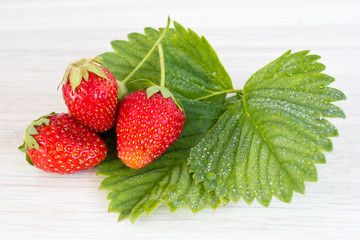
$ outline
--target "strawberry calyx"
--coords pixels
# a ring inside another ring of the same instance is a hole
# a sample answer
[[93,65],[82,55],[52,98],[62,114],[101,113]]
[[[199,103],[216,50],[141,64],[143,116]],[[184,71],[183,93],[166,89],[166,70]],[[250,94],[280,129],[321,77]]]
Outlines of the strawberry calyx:
[[33,136],[39,133],[36,129],[37,126],[40,126],[44,124],[47,125],[49,125],[50,119],[48,119],[48,117],[55,114],[55,112],[53,112],[51,113],[43,116],[31,122],[31,124],[26,128],[23,141],[23,146],[22,144],[19,148],[19,150],[26,153],[28,150],[29,149],[36,148],[34,149],[39,149],[39,145]]
[[81,84],[82,79],[83,79],[88,82],[89,76],[89,72],[90,72],[109,81],[109,80],[105,73],[100,67],[99,65],[103,66],[102,65],[100,59],[100,57],[97,57],[93,59],[89,58],[83,58],[68,65],[66,69],[65,73],[58,87],[62,84],[66,84],[69,79],[73,92],[75,93],[76,88]]
[[184,109],[180,101],[174,97],[174,96],[170,91],[170,90],[165,87],[160,86],[156,85],[155,85],[148,87],[146,90],[147,98],[149,98],[153,95],[158,92],[160,92],[164,98],[171,98],[177,106],[183,113],[185,113]]
[[[61,82],[58,87],[59,88],[61,84],[66,84],[69,79],[72,90],[74,94],[76,89],[81,83],[82,79],[88,82],[89,76],[89,72],[90,72],[109,81],[110,81],[108,77],[101,67],[106,68],[101,60],[100,55],[92,59],[90,58],[83,58],[68,65],[65,72]],[[124,83],[116,79],[117,84],[118,88],[118,101],[125,97],[129,93]]]
[[164,55],[163,51],[162,44],[159,42],[157,46],[158,47],[160,63],[160,70],[161,68],[160,76],[161,74],[160,82],[160,86],[156,85],[153,85],[147,88],[146,90],[147,98],[149,98],[153,95],[158,92],[160,92],[164,98],[171,98],[180,110],[184,113],[184,109],[180,101],[176,99],[170,91],[165,86],[165,68]]
[[31,122],[31,124],[26,128],[22,145],[18,147],[18,149],[26,154],[26,158],[27,162],[31,165],[34,165],[30,158],[28,154],[28,150],[33,148],[38,149],[39,149],[39,145],[35,138],[32,136],[38,134],[38,132],[35,127],[45,124],[45,125],[49,125],[50,120],[47,118],[50,116],[56,113],[54,112],[53,112],[49,114],[41,117]]

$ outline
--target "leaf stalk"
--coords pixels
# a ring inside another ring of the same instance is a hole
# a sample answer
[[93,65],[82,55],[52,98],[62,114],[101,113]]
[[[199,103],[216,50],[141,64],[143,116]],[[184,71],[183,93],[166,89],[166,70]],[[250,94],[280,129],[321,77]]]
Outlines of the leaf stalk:
[[157,41],[155,43],[153,46],[145,56],[140,62],[133,70],[129,75],[128,74],[124,80],[122,80],[122,81],[125,85],[128,81],[136,72],[146,61],[158,46],[160,42],[161,42],[169,28],[170,24],[170,17],[168,17],[167,25],[166,26],[164,30]]
[[165,68],[164,57],[162,45],[160,42],[158,45],[159,56],[160,60],[161,76],[161,78],[160,87],[163,88],[165,87]]
[[224,90],[217,92],[213,92],[212,94],[208,95],[195,99],[196,100],[198,100],[196,101],[206,99],[217,95],[218,95],[226,93],[226,94],[229,93],[240,93],[244,90],[240,89],[231,89],[229,90]]

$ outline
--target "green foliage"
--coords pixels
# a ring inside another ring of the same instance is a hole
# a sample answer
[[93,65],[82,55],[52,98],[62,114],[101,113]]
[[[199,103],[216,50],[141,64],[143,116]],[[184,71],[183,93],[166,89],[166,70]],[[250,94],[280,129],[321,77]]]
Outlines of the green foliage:
[[186,112],[187,112],[187,117],[181,137],[170,147],[166,153],[161,156],[151,164],[143,169],[137,170],[126,167],[117,156],[116,152],[115,137],[103,136],[107,144],[109,152],[107,159],[102,162],[99,169],[98,174],[109,176],[100,184],[100,189],[111,191],[107,198],[111,200],[109,208],[109,212],[116,212],[120,213],[119,220],[129,217],[133,223],[144,211],[148,214],[165,201],[170,210],[174,211],[187,205],[194,213],[208,206],[215,208],[220,204],[220,201],[213,192],[207,192],[201,184],[196,184],[188,170],[187,161],[190,149],[201,139],[216,121],[224,109],[222,105],[211,102],[202,102],[185,99],[181,99]]
[[326,68],[318,62],[319,56],[313,55],[307,55],[308,51],[293,53],[286,53],[254,74],[245,85],[242,95],[238,95],[233,101],[224,114],[201,142],[191,150],[189,161],[191,172],[195,172],[195,181],[204,183],[207,190],[214,191],[219,198],[229,196],[235,202],[241,198],[250,203],[256,198],[261,204],[268,206],[273,195],[282,201],[290,202],[294,190],[300,193],[305,191],[304,181],[317,181],[315,163],[325,163],[325,158],[322,151],[332,151],[332,145],[329,137],[338,136],[336,128],[322,117],[346,117],[341,109],[331,104],[331,102],[345,99],[344,94],[338,90],[327,87],[335,79],[321,72]]
[[[110,200],[109,211],[120,213],[119,220],[128,218],[133,222],[144,212],[148,214],[164,202],[172,212],[187,205],[194,213],[208,206],[215,208],[221,203],[226,204],[231,200],[237,202],[241,197],[250,204],[255,198],[262,204],[268,206],[273,195],[284,202],[290,202],[294,190],[304,194],[304,181],[315,181],[317,177],[315,163],[325,163],[325,158],[322,152],[332,150],[332,145],[329,138],[338,135],[336,128],[324,118],[329,117],[345,117],[343,111],[330,102],[346,99],[343,93],[327,86],[335,79],[321,72],[326,68],[318,62],[319,56],[308,54],[308,50],[292,54],[288,52],[255,73],[247,82],[243,90],[231,98],[225,99],[226,93],[235,92],[230,79],[214,51],[204,37],[200,37],[191,30],[186,30],[179,24],[175,22],[174,29],[169,29],[161,43],[163,47],[166,73],[166,86],[185,109],[186,120],[182,135],[164,154],[147,167],[136,171],[127,167],[117,158],[115,140],[108,136],[103,137],[108,143],[109,155],[100,165],[98,173],[107,176],[101,184],[100,189],[111,191],[108,196]],[[125,79],[154,45],[163,30],[158,31],[147,27],[144,34],[134,33],[128,35],[129,41],[113,41],[112,46],[115,51],[101,54],[102,62],[118,80]],[[129,92],[160,84],[160,67],[158,55],[155,51],[126,84]]]
[[[208,101],[217,101],[224,98],[226,94],[221,94],[221,96],[211,97],[213,93],[216,93],[232,89],[231,79],[222,65],[215,52],[204,37],[200,37],[191,30],[186,30],[179,24],[174,21],[174,29],[169,29],[162,42],[164,54],[165,68],[166,86],[175,96],[180,95],[188,99],[206,98],[208,95]],[[125,79],[128,74],[132,71],[148,52],[160,36],[160,32],[152,28],[145,28],[145,34],[135,33],[128,34],[129,41],[117,40],[110,42],[115,52],[109,52],[101,55],[103,63],[118,80]],[[146,79],[160,85],[160,66],[158,53],[154,52],[144,64],[134,75],[131,79]],[[130,88],[132,84],[127,84],[131,91],[138,90]]]
[[[119,220],[129,217],[132,222],[144,212],[149,213],[164,201],[172,212],[187,205],[194,213],[208,206],[214,208],[219,205],[220,201],[213,192],[207,192],[201,184],[196,184],[188,170],[187,161],[191,148],[198,143],[215,123],[224,110],[225,94],[219,94],[213,98],[213,93],[220,93],[225,90],[231,90],[232,86],[230,78],[221,64],[215,52],[204,38],[197,36],[192,30],[187,31],[175,22],[175,29],[169,29],[162,43],[166,68],[166,86],[181,104],[185,110],[186,118],[185,126],[179,139],[160,157],[147,167],[137,170],[126,167],[116,155],[116,146],[108,143],[109,156],[100,166],[98,174],[109,176],[101,184],[100,189],[111,191],[108,196],[110,201],[109,211],[120,213]],[[116,78],[123,79],[134,69],[151,48],[160,35],[159,31],[146,27],[144,35],[136,33],[129,34],[129,41],[112,41],[115,52],[101,54],[102,62]],[[128,90],[133,91],[154,85],[150,83],[160,84],[160,70],[159,57],[155,51],[127,84]],[[109,136],[104,136],[106,142],[112,142]],[[204,101],[193,100],[202,96]]]

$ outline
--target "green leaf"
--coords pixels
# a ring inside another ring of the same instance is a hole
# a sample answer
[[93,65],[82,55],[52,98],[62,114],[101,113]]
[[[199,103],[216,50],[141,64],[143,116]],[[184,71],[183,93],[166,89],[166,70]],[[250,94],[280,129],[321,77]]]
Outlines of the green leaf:
[[[150,165],[140,170],[131,169],[125,166],[117,156],[115,145],[107,144],[109,153],[107,159],[100,164],[99,174],[108,176],[101,184],[100,188],[110,191],[108,197],[111,201],[109,211],[120,213],[119,220],[129,217],[132,222],[144,212],[148,214],[164,201],[172,212],[187,205],[192,211],[196,212],[207,206],[215,208],[220,204],[220,199],[212,192],[207,192],[203,186],[196,184],[188,170],[187,161],[191,148],[197,144],[206,133],[215,123],[224,110],[225,93],[221,94],[224,90],[232,90],[232,84],[230,78],[221,64],[216,54],[204,37],[200,37],[190,30],[186,31],[179,23],[174,23],[175,28],[168,31],[162,42],[166,67],[166,85],[176,102],[185,109],[186,117],[184,128],[180,137],[167,151]],[[101,55],[102,62],[117,79],[124,79],[139,63],[152,47],[159,37],[163,29],[159,31],[151,28],[145,28],[145,35],[137,33],[128,34],[129,41],[113,41],[112,46],[116,52],[109,52]],[[127,83],[127,87],[133,91],[147,87],[151,90],[152,86],[149,82],[159,85],[160,79],[160,71],[159,56],[155,51]],[[111,138],[105,135],[105,141],[112,143]],[[135,83],[133,79],[147,79]],[[198,98],[202,97],[203,101],[194,101]],[[165,91],[164,95],[170,95]]]
[[140,170],[129,169],[118,159],[114,159],[103,164],[98,174],[111,175],[101,183],[100,189],[111,191],[107,198],[111,201],[108,211],[120,213],[119,220],[129,217],[133,223],[144,211],[148,214],[165,201],[171,212],[188,205],[192,211],[196,212],[204,208],[208,205],[217,207],[220,202],[217,198],[214,204],[212,198],[216,198],[213,193],[209,193],[200,185],[196,185],[188,172],[186,159],[189,151],[175,151],[165,154],[147,167]]
[[156,85],[153,82],[147,79],[137,79],[135,80],[129,81],[127,85],[128,90],[131,92],[139,90],[143,90],[147,88]]
[[316,55],[308,55],[308,51],[297,52],[291,55],[289,51],[268,65],[256,72],[246,83],[243,92],[230,100],[228,108],[219,120],[209,132],[191,152],[188,161],[197,183],[202,182],[208,191],[214,191],[219,198],[229,197],[236,202],[242,197],[246,202],[250,203],[256,198],[261,204],[268,206],[273,195],[282,201],[290,202],[294,191],[304,194],[305,188],[304,181],[317,181],[316,163],[325,163],[325,157],[322,151],[332,151],[332,144],[329,138],[338,135],[337,129],[323,117],[345,117],[344,112],[330,102],[346,99],[341,91],[326,86],[335,79],[321,72],[326,68],[316,61],[320,57]]
[[196,184],[188,170],[187,161],[190,149],[200,140],[217,120],[225,108],[220,104],[209,102],[202,102],[182,98],[181,100],[187,112],[187,117],[181,137],[161,156],[147,167],[137,170],[126,167],[117,156],[115,136],[104,136],[109,151],[107,159],[102,162],[99,169],[98,174],[109,176],[100,184],[100,189],[110,191],[108,198],[110,201],[109,211],[119,213],[119,221],[128,217],[133,223],[144,211],[148,214],[152,211],[164,201],[172,212],[187,205],[194,213],[208,206],[215,208],[220,204],[220,199],[216,197],[214,193],[206,191],[204,187],[200,184]]
[[[247,82],[243,91],[237,91],[237,95],[225,100],[226,93],[234,92],[230,78],[221,64],[215,52],[204,38],[174,22],[174,28],[169,30],[162,42],[166,69],[166,86],[170,91],[184,106],[186,117],[185,127],[180,138],[159,158],[147,167],[140,170],[129,169],[116,157],[116,146],[107,148],[115,153],[100,165],[99,173],[108,176],[101,184],[101,189],[109,190],[110,210],[119,213],[119,220],[129,217],[132,222],[144,212],[148,214],[164,201],[172,212],[186,205],[195,212],[207,206],[216,208],[221,202],[225,205],[231,201],[237,201],[242,197],[250,204],[256,197],[261,204],[268,206],[273,195],[283,201],[290,202],[294,190],[303,194],[305,188],[304,181],[315,181],[317,178],[314,164],[326,162],[322,151],[330,151],[332,147],[329,137],[337,135],[337,129],[323,117],[346,117],[341,109],[330,103],[346,98],[340,91],[327,87],[335,79],[322,73],[324,66],[316,61],[320,58],[315,55],[307,55],[308,51],[292,54],[288,52],[253,75]],[[154,45],[162,31],[146,27],[145,34],[133,33],[128,36],[129,41],[113,41],[112,46],[115,51],[102,54],[102,62],[117,79],[124,79],[137,65]],[[126,84],[131,91],[151,86],[148,81],[138,82],[134,85],[132,79],[146,79],[159,86],[160,78],[159,55],[155,51]]]
[[[227,90],[232,90],[232,85],[231,80],[226,71],[220,62],[216,53],[204,37],[200,37],[192,31],[184,29],[180,24],[174,22],[174,28],[168,31],[162,42],[165,64],[166,87],[175,95],[180,95],[188,99],[196,99],[201,98],[207,101],[213,101],[224,100],[225,94],[213,95]],[[117,52],[110,52],[100,55],[104,64],[117,79],[124,79],[137,65],[149,51],[160,36],[160,31],[150,28],[145,28],[145,34],[133,33],[128,35],[129,41],[124,41],[116,40],[111,42],[113,49]],[[147,79],[159,85],[160,81],[160,66],[158,53],[155,51],[138,71],[134,75],[132,79]]]

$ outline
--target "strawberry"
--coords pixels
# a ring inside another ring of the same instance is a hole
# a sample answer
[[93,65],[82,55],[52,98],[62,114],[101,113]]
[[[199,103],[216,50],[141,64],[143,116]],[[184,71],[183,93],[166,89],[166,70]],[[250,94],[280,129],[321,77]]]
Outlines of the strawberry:
[[169,148],[181,134],[185,120],[185,116],[183,112],[178,106],[172,97],[165,98],[162,93],[154,91],[148,99],[149,93],[142,90],[128,94],[121,102],[118,113],[116,125],[118,157],[127,165],[132,168],[139,169],[145,167],[157,158]]
[[69,65],[64,75],[62,82],[63,97],[70,113],[80,122],[94,131],[99,132],[106,132],[114,126],[118,101],[118,92],[117,81],[107,69],[97,64],[98,59],[86,59],[84,58]]
[[23,145],[18,148],[26,154],[26,158],[29,163],[45,171],[50,172],[63,174],[72,173],[90,168],[100,163],[107,156],[107,148],[103,140],[97,134],[90,130],[78,121],[69,113],[56,114],[52,114],[44,116],[32,122],[26,130]]

